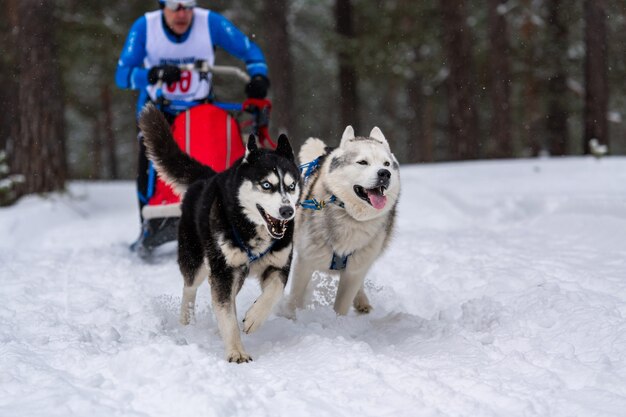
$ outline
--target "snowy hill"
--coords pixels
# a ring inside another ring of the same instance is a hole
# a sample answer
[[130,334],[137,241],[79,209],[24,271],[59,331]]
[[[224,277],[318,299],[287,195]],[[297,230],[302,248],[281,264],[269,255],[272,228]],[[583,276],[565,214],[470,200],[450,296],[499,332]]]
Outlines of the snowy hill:
[[[625,416],[626,404],[626,158],[568,158],[407,166],[402,168],[403,185],[397,231],[391,247],[372,269],[367,285],[374,311],[367,316],[336,317],[331,307],[337,281],[324,275],[316,278],[318,286],[310,295],[310,308],[299,312],[296,321],[273,315],[257,333],[243,336],[243,343],[256,361],[240,365],[227,363],[210,307],[208,285],[200,287],[196,324],[183,328],[177,322],[182,285],[172,244],[161,249],[155,262],[144,264],[126,249],[137,233],[137,214],[132,183],[72,183],[69,195],[25,198],[13,207],[0,210],[0,416],[396,416]],[[238,298],[239,319],[259,293],[257,281],[249,279]]]

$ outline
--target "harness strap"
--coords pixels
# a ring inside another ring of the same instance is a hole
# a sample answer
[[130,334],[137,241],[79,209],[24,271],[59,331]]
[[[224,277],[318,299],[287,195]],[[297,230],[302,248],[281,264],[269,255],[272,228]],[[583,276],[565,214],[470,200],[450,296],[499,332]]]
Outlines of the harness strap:
[[250,263],[251,263],[261,258],[270,252],[277,240],[272,240],[272,242],[266,251],[260,254],[256,255],[252,252],[250,248],[245,244],[238,233],[236,229],[233,224],[232,231],[234,236],[237,244],[239,248],[246,252]]
[[[298,203],[303,209],[322,210],[329,204],[334,204],[344,209],[346,205],[333,194],[328,200],[318,200],[314,198],[302,201]],[[311,175],[316,172],[319,167],[319,157],[314,160],[303,164],[299,166],[300,171],[302,172],[304,183],[306,183]],[[331,262],[330,269],[339,271],[345,269],[347,265],[348,259],[351,254],[340,256],[333,252],[333,256]]]
[[[344,203],[338,199],[335,195],[331,195],[331,197],[327,200],[318,200],[314,198],[302,201],[298,203],[302,208],[314,210],[321,210],[326,207],[327,204],[332,203],[342,208],[346,208],[345,207]],[[302,172],[304,183],[306,183],[311,175],[316,172],[320,165],[320,159],[318,156],[315,160],[299,165],[299,170]]]
[[351,254],[340,256],[333,252],[333,256],[331,262],[330,269],[339,271],[345,269],[347,265],[348,259],[348,257],[352,255]]
[[307,163],[301,164],[298,169],[302,172],[304,179],[303,177],[305,184],[308,179],[319,167],[319,158],[316,159]]
[[302,208],[314,210],[321,210],[325,208],[329,204],[334,204],[341,208],[345,208],[345,204],[334,195],[330,195],[332,196],[327,200],[318,200],[314,198],[302,201],[298,203]]

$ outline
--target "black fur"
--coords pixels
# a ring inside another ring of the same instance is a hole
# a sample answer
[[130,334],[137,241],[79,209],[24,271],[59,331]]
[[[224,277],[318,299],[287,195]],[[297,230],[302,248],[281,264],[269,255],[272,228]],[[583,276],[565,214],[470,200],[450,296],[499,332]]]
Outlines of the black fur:
[[[158,167],[162,166],[167,167],[168,177],[176,179],[177,183],[186,187],[190,185],[198,179],[207,179],[215,175],[215,171],[192,158],[181,150],[175,142],[172,136],[169,125],[161,112],[152,104],[148,104],[141,113],[139,121],[139,127],[144,137],[144,141],[148,157]],[[148,136],[151,140],[145,140]]]
[[[284,134],[279,137],[276,151],[258,149],[254,135],[248,139],[246,156],[234,163],[232,167],[219,173],[193,159],[180,150],[173,139],[166,121],[154,106],[148,106],[141,114],[140,124],[149,156],[155,163],[158,171],[181,185],[188,187],[183,199],[178,238],[178,262],[186,287],[193,286],[198,272],[206,260],[210,267],[209,279],[214,303],[229,305],[241,287],[251,267],[250,261],[234,265],[229,262],[219,245],[218,237],[237,248],[239,239],[253,248],[258,239],[256,225],[242,212],[238,190],[246,179],[256,184],[277,168],[289,173],[299,182],[300,175],[289,140]],[[270,260],[259,276],[263,280],[277,272],[282,283],[286,284],[290,269],[294,223],[291,219],[283,237],[274,241],[267,256],[286,248],[290,250],[286,263],[277,264]]]

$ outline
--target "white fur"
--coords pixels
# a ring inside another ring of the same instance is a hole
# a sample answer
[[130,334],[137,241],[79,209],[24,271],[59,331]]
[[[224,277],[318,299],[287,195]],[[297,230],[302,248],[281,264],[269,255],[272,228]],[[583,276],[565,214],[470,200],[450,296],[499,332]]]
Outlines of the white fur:
[[[392,208],[393,204],[388,204],[396,201],[400,190],[399,173],[391,168],[396,160],[391,153],[387,151],[385,145],[375,141],[358,140],[345,142],[344,144],[329,155],[328,159],[345,157],[354,154],[354,162],[344,167],[335,170],[331,173],[331,163],[325,163],[320,174],[322,185],[346,204],[346,210],[353,218],[365,221],[383,216]],[[354,193],[353,185],[360,185],[366,188],[370,188],[376,185],[378,171],[383,168],[392,171],[390,186],[386,192],[387,198],[389,202],[383,210],[378,210],[362,200]],[[366,159],[370,165],[361,165],[355,162]],[[388,162],[389,166],[384,165]]]
[[[391,220],[400,192],[399,168],[384,136],[378,127],[373,129],[369,139],[354,137],[354,132],[349,125],[342,136],[341,145],[326,157],[323,165],[315,175],[319,178],[309,180],[303,195],[326,201],[333,194],[344,203],[345,208],[330,204],[320,211],[300,209],[296,219],[296,232],[294,240],[297,256],[292,267],[291,290],[288,302],[288,315],[292,314],[295,308],[303,308],[306,289],[314,271],[329,272],[333,252],[339,255],[350,254],[346,268],[340,272],[340,280],[334,308],[339,315],[347,314],[352,304],[358,312],[367,313],[372,309],[364,290],[365,277],[372,264],[381,254],[389,240],[392,227]],[[388,169],[391,173],[390,185],[386,191],[387,201],[385,207],[379,210],[357,196],[354,190],[355,184],[370,189],[376,186],[377,174],[380,169]],[[301,163],[326,146],[318,139],[308,139],[300,153]],[[358,161],[367,161],[368,165],[361,165]]]
[[248,260],[248,256],[243,250],[238,247],[233,246],[230,242],[225,239],[223,235],[219,235],[217,238],[217,242],[228,264],[236,266],[245,264]]
[[184,285],[181,305],[180,318],[180,324],[187,325],[194,321],[195,315],[195,303],[197,292],[197,290],[204,280],[208,279],[209,271],[208,267],[205,262],[202,268],[199,269],[191,286]]
[[354,128],[350,125],[348,125],[344,131],[341,138],[340,147],[344,145],[344,143],[350,140],[355,138]]
[[213,297],[213,310],[215,314],[220,334],[224,342],[226,351],[226,357],[229,362],[236,362],[238,363],[251,361],[251,357],[244,350],[241,340],[240,332],[237,321],[235,299],[236,291],[233,291],[233,296],[230,303],[224,304],[215,302],[216,297]]
[[291,220],[294,216],[299,194],[299,184],[296,184],[295,190],[288,190],[284,193],[279,192],[281,179],[285,188],[296,181],[291,175],[277,175],[273,173],[264,179],[268,181],[275,187],[275,192],[270,192],[264,191],[259,184],[252,183],[251,181],[244,181],[239,189],[239,201],[244,213],[253,223],[258,224],[267,225],[257,206],[258,203],[268,214],[276,219],[283,219],[280,213],[280,208],[284,206],[289,206],[293,209],[294,215],[284,220]]
[[306,163],[313,161],[325,153],[325,143],[321,140],[317,138],[308,138],[305,142],[301,148],[299,154],[299,160],[301,164]]
[[172,203],[170,204],[150,205],[146,205],[142,208],[141,212],[144,219],[148,219],[168,217],[180,217],[182,212],[180,203]]
[[382,132],[378,127],[374,127],[370,133],[370,137],[380,141],[384,145],[386,149],[390,152],[390,148],[388,143],[385,137]]
[[244,319],[244,327],[243,329],[245,333],[251,333],[255,331],[264,323],[274,307],[283,294],[284,290],[284,286],[280,278],[276,272],[274,272],[262,282],[263,292],[257,299],[247,312]]
[[273,251],[250,265],[250,271],[249,275],[256,276],[260,276],[268,265],[284,265],[288,263],[289,257],[291,253],[292,245],[290,244],[283,249],[279,251]]

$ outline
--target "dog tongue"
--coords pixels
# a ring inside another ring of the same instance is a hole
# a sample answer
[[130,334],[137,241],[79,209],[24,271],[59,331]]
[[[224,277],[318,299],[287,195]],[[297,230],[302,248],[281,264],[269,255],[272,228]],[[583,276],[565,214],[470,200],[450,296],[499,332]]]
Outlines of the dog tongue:
[[367,190],[367,194],[370,201],[373,207],[379,210],[383,209],[385,206],[387,197],[386,196],[381,194],[374,189],[369,189],[371,190]]

